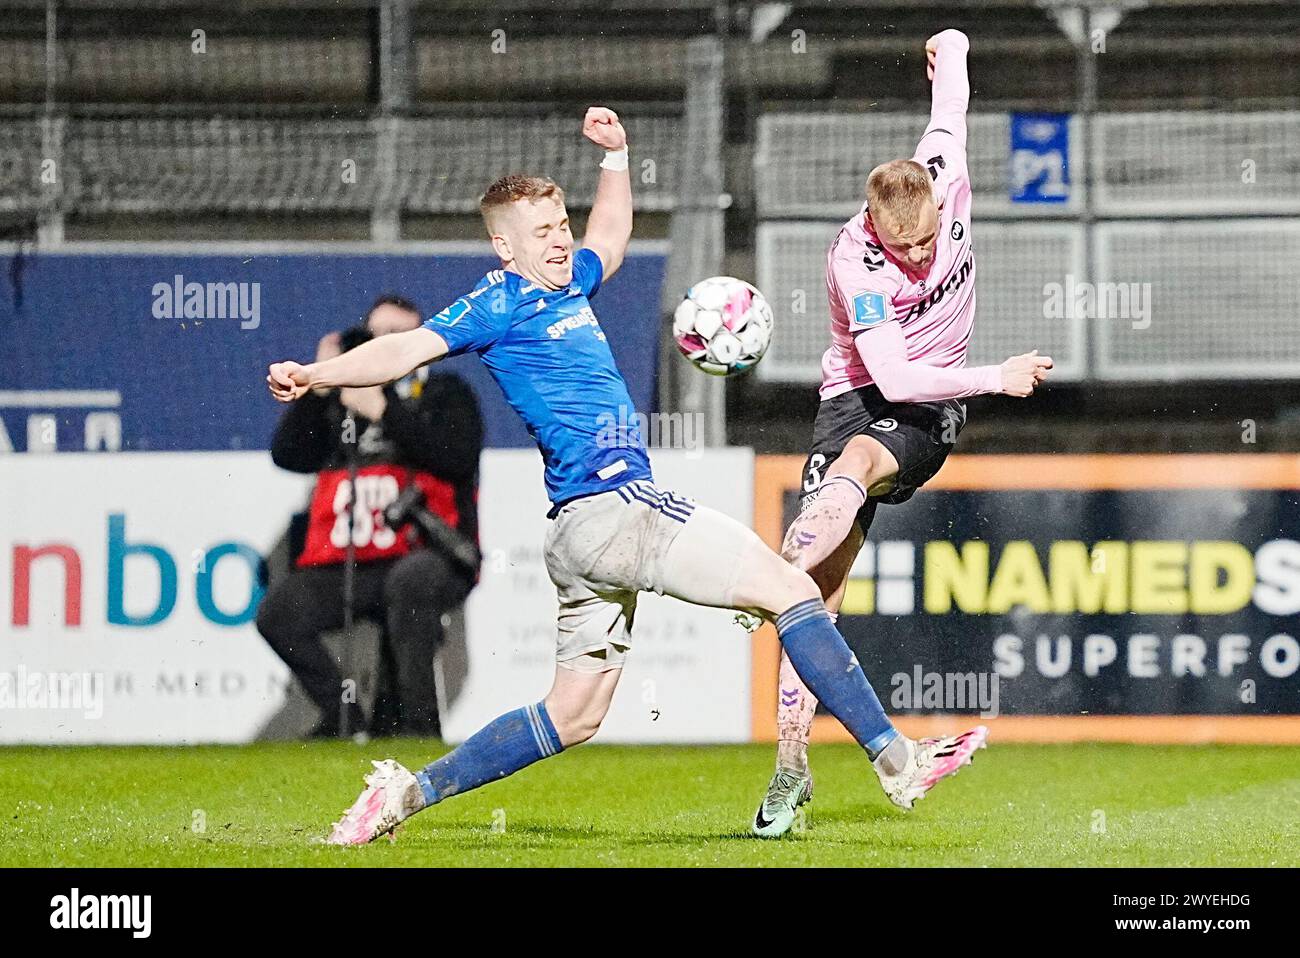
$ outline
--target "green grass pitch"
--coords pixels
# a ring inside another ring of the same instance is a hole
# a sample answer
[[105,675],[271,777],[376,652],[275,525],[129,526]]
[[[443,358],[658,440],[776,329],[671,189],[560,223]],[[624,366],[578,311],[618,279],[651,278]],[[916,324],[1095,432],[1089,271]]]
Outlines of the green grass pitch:
[[750,838],[746,828],[771,771],[771,746],[657,747],[584,746],[422,813],[403,827],[397,840],[349,850],[322,846],[317,840],[358,791],[368,758],[394,757],[415,769],[444,750],[442,743],[402,740],[368,743],[263,744],[238,747],[150,748],[0,748],[0,810],[5,816],[0,861],[2,866],[804,866],[1294,866],[1300,864],[1300,749],[1273,747],[1163,747],[1111,745],[991,746],[955,778],[941,784],[909,814],[888,806],[863,755],[850,745],[813,747],[816,798],[805,831],[775,842]]

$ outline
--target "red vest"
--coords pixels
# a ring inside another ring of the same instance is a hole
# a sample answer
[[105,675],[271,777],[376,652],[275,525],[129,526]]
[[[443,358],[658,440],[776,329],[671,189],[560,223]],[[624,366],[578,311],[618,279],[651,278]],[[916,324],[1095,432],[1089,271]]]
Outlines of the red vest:
[[379,463],[358,467],[355,498],[351,493],[348,469],[323,470],[319,473],[309,509],[308,527],[304,547],[297,561],[299,567],[339,564],[345,561],[349,523],[348,504],[353,501],[352,532],[357,562],[366,562],[400,557],[408,553],[416,534],[409,524],[399,529],[390,529],[384,521],[384,509],[396,499],[401,489],[414,482],[425,492],[428,510],[454,528],[460,524],[453,485],[430,474],[390,464]]

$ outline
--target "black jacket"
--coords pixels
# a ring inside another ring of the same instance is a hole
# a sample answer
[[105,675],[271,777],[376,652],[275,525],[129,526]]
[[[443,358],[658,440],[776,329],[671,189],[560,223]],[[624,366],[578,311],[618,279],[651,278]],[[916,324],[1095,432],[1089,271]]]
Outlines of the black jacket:
[[276,429],[270,448],[275,465],[293,472],[314,473],[327,469],[346,468],[352,456],[359,466],[381,461],[430,473],[454,485],[460,532],[477,539],[476,495],[479,458],[483,443],[483,426],[476,399],[470,387],[458,375],[430,373],[417,396],[402,398],[393,385],[383,387],[388,406],[378,423],[355,415],[355,442],[344,443],[344,421],[348,414],[336,391],[323,396],[310,391],[288,408]]

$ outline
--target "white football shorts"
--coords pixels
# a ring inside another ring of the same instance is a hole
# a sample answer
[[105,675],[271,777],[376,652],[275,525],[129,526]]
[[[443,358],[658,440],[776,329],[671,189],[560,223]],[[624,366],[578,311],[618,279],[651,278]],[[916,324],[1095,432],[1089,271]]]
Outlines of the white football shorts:
[[729,608],[745,551],[766,548],[752,529],[685,496],[658,488],[649,480],[637,480],[615,490],[571,501],[559,510],[545,541],[544,558],[559,598],[557,660],[560,665],[578,671],[599,672],[622,667],[628,651],[638,594],[648,590],[701,605]]

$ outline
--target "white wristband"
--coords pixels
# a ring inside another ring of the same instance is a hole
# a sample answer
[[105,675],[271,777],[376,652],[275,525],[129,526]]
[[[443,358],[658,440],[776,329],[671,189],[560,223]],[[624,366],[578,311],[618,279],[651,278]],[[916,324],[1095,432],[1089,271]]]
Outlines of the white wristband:
[[629,164],[629,154],[627,146],[618,150],[606,152],[603,161],[599,164],[602,169],[614,171],[627,171]]

